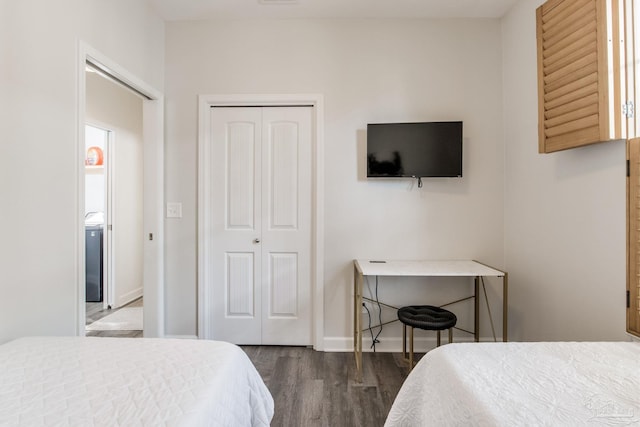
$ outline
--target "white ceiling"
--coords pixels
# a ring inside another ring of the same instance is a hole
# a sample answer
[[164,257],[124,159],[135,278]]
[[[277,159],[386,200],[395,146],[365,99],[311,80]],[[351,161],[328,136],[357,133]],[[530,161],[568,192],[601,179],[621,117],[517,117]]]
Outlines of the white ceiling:
[[277,4],[278,0],[147,0],[166,21],[228,19],[254,19],[267,18],[271,19],[302,18],[494,18],[501,17],[517,0],[297,0],[297,4]]

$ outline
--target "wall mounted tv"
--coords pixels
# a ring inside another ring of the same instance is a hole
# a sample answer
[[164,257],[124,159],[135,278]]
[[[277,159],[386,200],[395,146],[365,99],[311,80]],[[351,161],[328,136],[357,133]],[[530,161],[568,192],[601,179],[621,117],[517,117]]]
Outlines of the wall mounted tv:
[[433,177],[462,177],[462,121],[449,121],[447,122],[389,123],[367,124],[367,178],[410,177],[414,178]]

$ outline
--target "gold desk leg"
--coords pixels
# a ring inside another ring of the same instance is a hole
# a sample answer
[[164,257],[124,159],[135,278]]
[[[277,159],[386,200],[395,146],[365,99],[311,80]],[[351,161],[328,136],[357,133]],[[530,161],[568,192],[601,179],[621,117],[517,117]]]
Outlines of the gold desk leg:
[[362,382],[362,328],[361,324],[362,288],[363,277],[359,272],[354,263],[354,352],[356,367],[356,382]]
[[506,342],[508,341],[508,274],[506,271],[503,277],[503,341]]
[[479,334],[480,330],[479,325],[479,278],[477,275],[474,280],[474,336],[475,342],[479,342]]
[[414,362],[414,329],[411,325],[410,328],[410,340],[409,361],[409,371],[413,370]]

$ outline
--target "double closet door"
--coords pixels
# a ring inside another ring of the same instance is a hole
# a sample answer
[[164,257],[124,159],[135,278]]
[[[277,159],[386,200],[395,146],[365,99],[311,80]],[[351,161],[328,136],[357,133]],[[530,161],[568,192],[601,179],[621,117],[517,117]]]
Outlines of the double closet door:
[[213,208],[211,260],[213,273],[213,301],[212,326],[213,338],[239,344],[312,345],[311,256],[311,177],[312,107],[212,107],[211,112],[212,181],[211,186]]

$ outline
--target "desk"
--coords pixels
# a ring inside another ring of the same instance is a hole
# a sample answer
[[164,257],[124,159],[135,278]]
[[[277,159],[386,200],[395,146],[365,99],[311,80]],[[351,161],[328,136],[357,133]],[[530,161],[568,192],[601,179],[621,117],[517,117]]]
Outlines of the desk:
[[363,288],[364,276],[393,277],[411,276],[428,277],[474,277],[474,295],[469,298],[474,298],[474,335],[475,341],[479,341],[479,283],[480,277],[501,277],[503,281],[503,341],[507,341],[508,274],[504,272],[473,260],[448,260],[436,261],[432,260],[372,262],[371,260],[354,260],[354,350],[358,381],[361,381],[362,369],[362,340],[363,332],[361,316],[363,300]]

